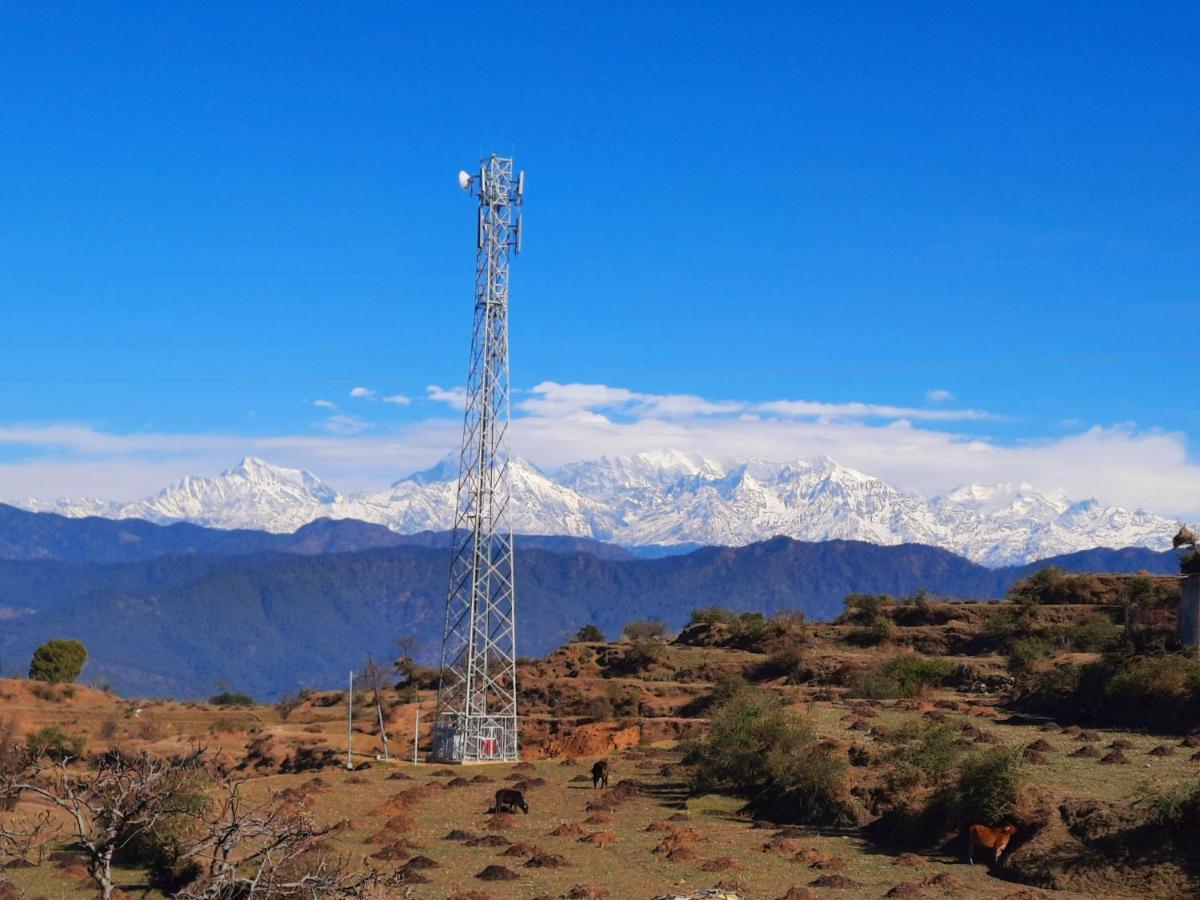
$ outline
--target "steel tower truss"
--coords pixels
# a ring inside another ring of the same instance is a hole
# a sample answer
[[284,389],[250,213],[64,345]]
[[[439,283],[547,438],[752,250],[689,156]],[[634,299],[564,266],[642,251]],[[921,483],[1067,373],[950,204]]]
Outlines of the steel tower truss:
[[477,245],[474,317],[444,633],[441,674],[433,743],[434,759],[447,762],[511,761],[518,758],[515,646],[515,595],[512,533],[508,517],[509,491],[506,434],[510,418],[508,336],[509,258],[520,251],[520,218],[524,173],[515,174],[512,159],[492,156],[483,160],[476,176],[460,175],[463,186],[478,198]]

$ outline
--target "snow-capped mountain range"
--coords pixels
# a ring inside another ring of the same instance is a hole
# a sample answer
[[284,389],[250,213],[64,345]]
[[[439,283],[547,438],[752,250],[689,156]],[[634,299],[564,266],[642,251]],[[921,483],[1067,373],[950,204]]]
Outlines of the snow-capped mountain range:
[[[1099,546],[1167,548],[1179,522],[1150,512],[1103,506],[1095,500],[1072,502],[1060,491],[1040,492],[1027,484],[969,485],[932,499],[896,489],[881,480],[823,458],[780,463],[757,460],[719,461],[696,453],[664,450],[570,464],[551,475],[516,457],[510,462],[511,522],[516,533],[585,536],[628,546],[685,544],[742,545],[782,534],[800,540],[854,539],[883,544],[918,543],[942,547],[989,566],[1008,565]],[[381,492],[343,495],[309,472],[275,466],[247,457],[237,466],[211,478],[187,477],[145,500],[125,504],[94,499],[15,502],[19,507],[77,517],[141,518],[160,523],[186,521],[207,526],[289,532],[317,518],[356,519],[384,525],[400,533],[450,529],[454,512],[457,462],[448,460],[396,482]]]

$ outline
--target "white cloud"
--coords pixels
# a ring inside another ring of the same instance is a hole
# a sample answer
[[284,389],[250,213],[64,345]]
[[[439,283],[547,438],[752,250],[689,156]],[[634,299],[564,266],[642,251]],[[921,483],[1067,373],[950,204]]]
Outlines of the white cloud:
[[337,410],[337,405],[331,401],[322,399],[318,399],[313,401],[312,400],[312,405],[319,408],[331,410]]
[[326,418],[320,425],[326,431],[333,434],[350,435],[359,434],[373,428],[373,424],[354,415],[338,414]]
[[427,390],[427,397],[431,400],[446,404],[461,412],[464,408],[466,403],[466,392],[464,388],[460,387],[444,389],[436,385],[428,385]]
[[401,394],[394,394],[392,395],[388,395],[381,398],[384,403],[401,406],[410,406],[411,400],[408,396]]
[[370,398],[375,396],[375,391],[366,387],[360,386],[355,386],[350,392],[350,397],[355,398]]
[[940,389],[932,389],[926,392],[926,399],[931,402],[936,403],[941,403],[950,401],[955,399],[955,395],[950,390]]

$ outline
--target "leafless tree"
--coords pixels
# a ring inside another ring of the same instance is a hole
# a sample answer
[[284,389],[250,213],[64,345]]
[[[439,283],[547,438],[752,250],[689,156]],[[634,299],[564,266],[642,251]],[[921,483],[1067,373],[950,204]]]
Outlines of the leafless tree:
[[35,816],[23,816],[0,824],[0,857],[7,857],[29,866],[38,866],[43,862],[52,842],[62,830],[50,810],[44,810]]
[[181,900],[228,900],[251,897],[309,897],[352,898],[366,897],[378,881],[378,873],[350,871],[344,858],[327,852],[322,843],[332,828],[317,826],[307,808],[290,804],[273,795],[257,801],[246,799],[241,782],[221,778],[216,784],[219,797],[209,808],[201,838],[180,856],[201,864],[201,877],[175,896]]
[[[73,772],[67,759],[51,763],[43,759],[32,760],[22,771],[7,775],[2,790],[7,795],[33,794],[65,814],[73,841],[87,854],[89,872],[99,888],[102,900],[109,900],[114,889],[112,870],[113,855],[173,816],[195,813],[195,795],[182,788],[199,772],[204,750],[200,747],[184,759],[160,760],[143,753],[132,757],[113,751],[103,755],[88,769]],[[24,838],[7,825],[0,832],[10,846]]]

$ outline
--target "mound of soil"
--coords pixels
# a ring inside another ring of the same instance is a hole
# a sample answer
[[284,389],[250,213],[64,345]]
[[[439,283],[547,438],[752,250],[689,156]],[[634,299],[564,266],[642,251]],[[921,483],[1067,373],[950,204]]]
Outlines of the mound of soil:
[[415,869],[404,866],[397,870],[390,880],[389,884],[398,886],[420,884],[427,884],[430,880]]
[[545,786],[547,783],[545,779],[540,777],[523,779],[513,784],[512,787],[517,790],[526,791],[539,787]]
[[1192,734],[1187,736],[1180,742],[1180,746],[1188,748],[1200,748],[1200,735],[1196,734]]
[[402,841],[397,841],[383,848],[370,855],[372,859],[387,861],[395,861],[408,858],[410,850],[406,843]]
[[1190,761],[1200,761],[1200,751],[1198,751],[1190,757]]
[[815,892],[803,887],[795,886],[788,889],[786,894],[776,899],[778,900],[820,900],[820,895]]
[[713,872],[722,872],[742,869],[742,865],[734,858],[730,856],[719,856],[705,863],[700,867],[702,871]]
[[584,829],[579,825],[571,823],[562,823],[549,833],[551,836],[562,837],[578,837],[584,833]]
[[480,872],[475,877],[481,880],[488,881],[511,881],[519,879],[519,875],[511,870],[503,866],[493,864],[487,866]]
[[457,841],[463,841],[476,840],[478,837],[470,832],[458,829],[453,829],[444,836],[442,840]]
[[514,763],[513,769],[516,771],[524,771],[533,770],[535,767],[531,762],[523,762]]
[[673,831],[673,827],[666,820],[658,820],[647,825],[642,831],[649,833],[660,832],[669,832]]
[[1175,749],[1165,745],[1159,745],[1148,751],[1148,755],[1156,757],[1165,757],[1175,755]]
[[586,835],[578,839],[578,842],[600,847],[611,845],[617,841],[617,836],[614,832],[598,831]]
[[541,852],[539,848],[534,845],[527,842],[515,842],[502,853],[500,855],[506,857],[528,857]]
[[483,774],[474,775],[470,780],[470,784],[484,784],[495,783],[495,780]]
[[499,900],[493,895],[476,891],[460,891],[449,896],[446,900]]
[[1101,752],[1095,747],[1089,744],[1079,748],[1068,756],[1078,758],[1086,758],[1097,759],[1101,757]]
[[614,816],[610,812],[601,810],[594,813],[584,820],[585,824],[594,825],[606,824],[610,823],[614,820]]
[[929,865],[928,860],[924,857],[918,854],[909,852],[911,853],[903,853],[893,860],[892,865],[914,868],[920,868]]
[[604,900],[610,896],[610,893],[605,889],[589,885],[575,884],[564,896],[565,900]]
[[836,874],[823,875],[810,882],[810,886],[817,887],[847,890],[857,889],[861,887],[859,883],[845,876]]
[[592,778],[589,776],[584,774],[580,774],[573,777],[568,783],[588,783],[592,782]]
[[513,815],[506,813],[497,813],[490,816],[485,823],[485,827],[490,831],[497,831],[510,829],[516,826],[516,820]]
[[523,864],[525,867],[534,868],[551,868],[556,869],[569,866],[570,864],[563,856],[545,852],[538,852]]
[[778,835],[776,835],[761,846],[761,852],[769,852],[797,854],[804,849],[800,841],[794,838]]
[[466,786],[470,784],[468,780],[460,776],[459,777],[455,777],[445,783],[445,787],[450,788],[455,787]]
[[966,884],[956,876],[948,873],[941,873],[925,879],[921,882],[921,886],[928,887],[935,887],[947,891],[962,891],[966,889]]
[[465,846],[472,847],[506,847],[511,843],[508,839],[500,835],[493,834],[475,838],[465,841]]
[[1043,765],[1047,764],[1047,758],[1043,753],[1033,750],[1027,748],[1023,754],[1024,759],[1029,763],[1035,765]]
[[698,859],[698,854],[688,846],[680,846],[671,850],[665,855],[665,859],[672,862],[690,862]]
[[1126,765],[1131,763],[1120,750],[1112,750],[1100,759],[1100,763],[1108,765],[1119,764]]
[[402,772],[395,772],[388,775],[386,780],[392,780],[401,781],[412,780],[410,776]]
[[426,856],[418,855],[409,860],[405,867],[406,868],[417,870],[425,870],[429,869],[440,868],[440,864]]
[[1101,740],[1101,736],[1097,732],[1090,730],[1082,730],[1075,736],[1075,740],[1079,742],[1098,742]]
[[1134,749],[1135,745],[1132,741],[1125,739],[1117,739],[1107,745],[1109,749],[1118,750],[1125,750]]
[[454,777],[458,774],[454,770],[444,768],[428,773],[432,776],[437,777]]
[[902,882],[895,885],[884,894],[885,898],[911,898],[914,900],[928,896],[921,886],[915,882]]
[[1030,744],[1026,749],[1042,753],[1054,752],[1056,748],[1044,739],[1039,738]]

